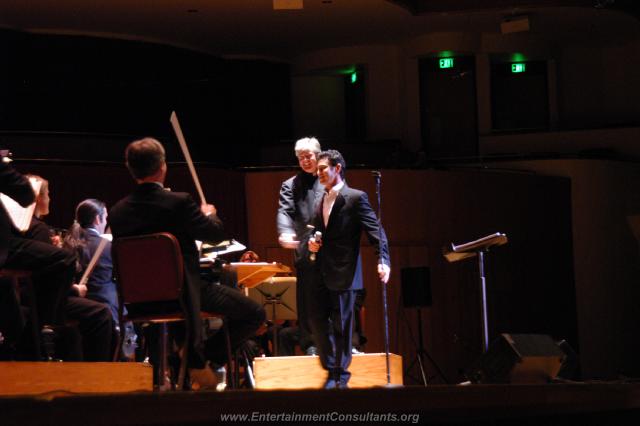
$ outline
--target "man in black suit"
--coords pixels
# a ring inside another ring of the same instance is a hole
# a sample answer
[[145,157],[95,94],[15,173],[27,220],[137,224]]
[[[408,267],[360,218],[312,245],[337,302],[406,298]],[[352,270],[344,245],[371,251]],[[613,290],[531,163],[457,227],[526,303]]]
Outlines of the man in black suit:
[[[60,249],[52,245],[24,238],[13,225],[12,221],[5,209],[2,205],[0,211],[0,268],[31,271],[35,293],[38,322],[38,326],[43,328],[43,336],[52,336],[52,330],[47,326],[54,325],[62,325],[64,318],[64,304],[67,292],[71,285],[75,267],[75,255],[66,250]],[[22,175],[16,171],[3,159],[0,163],[0,191],[12,198],[21,205],[26,207],[35,201],[35,194],[31,183]],[[0,311],[5,311],[5,307],[0,307]]]
[[[197,205],[188,193],[168,192],[163,186],[167,170],[164,147],[156,140],[150,137],[130,143],[125,153],[127,167],[138,184],[133,193],[118,202],[111,210],[109,220],[114,238],[162,232],[172,233],[179,241],[184,259],[186,295],[185,300],[189,313],[188,323],[191,333],[188,364],[192,370],[204,370],[199,378],[207,380],[209,368],[205,365],[205,358],[220,366],[226,362],[226,349],[223,333],[218,333],[204,344],[200,311],[207,310],[224,314],[229,322],[229,328],[232,350],[238,347],[244,340],[255,332],[265,319],[265,313],[263,308],[237,290],[215,284],[203,282],[200,278],[199,258],[195,240],[217,243],[224,239],[222,221],[217,217],[215,206],[208,204]],[[215,384],[203,383],[208,387]]]
[[300,240],[306,240],[311,232],[307,227],[312,221],[315,211],[315,207],[323,193],[323,188],[317,178],[317,155],[321,150],[319,142],[316,138],[302,138],[297,141],[294,149],[301,171],[282,183],[279,195],[279,206],[277,214],[277,224],[280,245],[285,248],[295,249],[294,262],[296,270],[297,286],[296,299],[298,319],[299,343],[302,350],[309,355],[315,355],[316,349],[312,340],[307,308],[310,285],[309,281],[311,277],[309,260],[304,245],[299,244]]
[[323,233],[320,242],[311,237],[307,244],[309,251],[315,254],[315,261],[313,279],[313,302],[309,307],[312,329],[318,349],[322,366],[329,373],[324,388],[346,388],[350,375],[347,369],[351,362],[353,315],[356,290],[363,289],[360,249],[361,232],[365,232],[371,244],[375,247],[379,257],[377,271],[382,282],[388,282],[390,271],[390,262],[387,238],[364,192],[348,187],[344,180],[346,164],[341,154],[333,149],[318,154],[318,179],[325,189],[325,193],[318,207],[314,221],[316,229]]

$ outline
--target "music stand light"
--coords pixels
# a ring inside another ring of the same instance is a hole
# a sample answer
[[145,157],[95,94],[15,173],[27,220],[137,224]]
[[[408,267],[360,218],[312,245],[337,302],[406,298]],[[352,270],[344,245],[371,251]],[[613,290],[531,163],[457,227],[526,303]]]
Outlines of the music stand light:
[[491,234],[473,241],[457,245],[451,243],[450,247],[443,248],[443,256],[450,262],[456,262],[471,257],[478,256],[479,279],[481,294],[481,312],[482,318],[483,352],[487,352],[489,345],[489,340],[487,310],[486,282],[484,266],[484,258],[490,247],[503,245],[508,242],[507,235],[499,232]]

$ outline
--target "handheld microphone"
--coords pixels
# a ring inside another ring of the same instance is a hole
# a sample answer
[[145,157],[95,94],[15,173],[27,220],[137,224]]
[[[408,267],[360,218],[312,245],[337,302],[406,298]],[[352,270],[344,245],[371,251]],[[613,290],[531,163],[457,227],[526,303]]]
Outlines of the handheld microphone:
[[[320,231],[316,231],[314,235],[311,239],[313,240],[313,242],[321,243],[322,239],[322,234]],[[316,258],[316,254],[315,252],[311,252],[309,258],[309,259],[311,262],[315,262]]]

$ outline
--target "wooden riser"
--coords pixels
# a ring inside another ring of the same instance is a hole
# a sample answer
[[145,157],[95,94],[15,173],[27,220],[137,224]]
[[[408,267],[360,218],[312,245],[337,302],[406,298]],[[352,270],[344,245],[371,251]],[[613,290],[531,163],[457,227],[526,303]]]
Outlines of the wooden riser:
[[[286,357],[271,357],[255,358],[254,363],[256,389],[318,389],[322,387],[327,377],[327,372],[323,369],[318,356],[290,356]],[[367,354],[353,355],[352,362],[349,370],[352,374],[349,384],[349,388],[366,388],[378,386],[383,386],[387,384],[386,367],[386,357],[384,353]],[[391,383],[398,385],[403,384],[402,356],[390,354],[390,361]]]
[[150,365],[141,363],[120,362],[0,362],[0,396],[17,395],[30,395],[54,392],[67,393],[99,393],[149,391],[153,391],[153,370]]

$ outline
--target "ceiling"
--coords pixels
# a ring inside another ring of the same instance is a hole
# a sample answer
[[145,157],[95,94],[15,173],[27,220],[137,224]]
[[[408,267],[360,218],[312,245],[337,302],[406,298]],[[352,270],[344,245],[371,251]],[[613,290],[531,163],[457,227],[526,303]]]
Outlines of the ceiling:
[[528,14],[531,21],[531,33],[549,37],[571,37],[577,40],[588,35],[601,38],[640,37],[638,22],[634,15],[639,7],[632,2],[609,0],[383,0],[298,0],[305,7],[295,10],[274,10],[274,2],[289,2],[297,0],[43,0],[1,0],[0,5],[0,27],[39,33],[87,35],[149,41],[192,49],[228,57],[257,57],[288,60],[307,51],[340,46],[398,42],[426,33],[456,31],[479,33],[499,33],[501,20],[506,16]]

